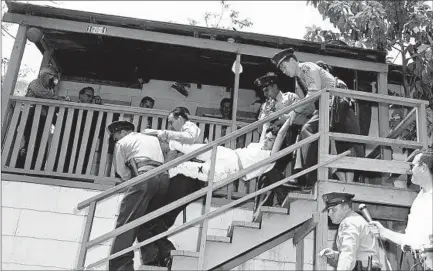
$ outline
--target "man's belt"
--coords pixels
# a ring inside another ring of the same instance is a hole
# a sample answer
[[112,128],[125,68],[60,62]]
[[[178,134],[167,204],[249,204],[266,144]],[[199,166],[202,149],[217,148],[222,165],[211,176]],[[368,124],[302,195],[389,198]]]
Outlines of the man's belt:
[[140,171],[147,171],[154,167],[158,167],[158,166],[162,165],[162,163],[146,158],[131,158],[126,162],[126,166],[130,169],[133,176],[134,177],[138,176],[140,173]]

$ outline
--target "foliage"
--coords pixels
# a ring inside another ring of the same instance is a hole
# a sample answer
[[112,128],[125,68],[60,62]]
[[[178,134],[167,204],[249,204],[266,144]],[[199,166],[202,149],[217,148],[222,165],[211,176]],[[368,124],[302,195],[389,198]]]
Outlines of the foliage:
[[[402,59],[401,79],[404,90],[404,96],[430,101],[430,109],[433,105],[433,11],[425,1],[413,0],[401,1],[344,1],[322,0],[308,0],[307,4],[312,5],[318,9],[324,20],[329,19],[339,32],[324,30],[317,26],[307,27],[304,38],[311,41],[328,43],[337,40],[342,41],[351,46],[384,51],[397,50]],[[413,128],[409,130],[405,138],[410,139],[416,138]],[[390,57],[386,61],[390,63]],[[402,115],[397,119],[402,119]]]
[[432,55],[433,37],[433,10],[423,1],[343,1],[321,0],[310,0],[306,2],[317,8],[324,20],[328,19],[341,33],[321,29],[315,26],[308,28],[304,39],[321,42],[328,42],[332,40],[341,40],[346,42],[349,46],[353,46],[374,49],[383,51],[395,49],[402,55],[402,68],[403,84],[406,97],[411,97],[428,99],[432,97],[431,90],[433,86],[433,59]]
[[[231,8],[231,6],[224,1],[220,1],[220,8],[221,8],[219,12],[212,12],[206,11],[203,16],[203,20],[206,27],[218,28],[229,29],[236,29],[235,27],[241,29],[245,27],[249,27],[253,25],[249,18],[241,19],[238,11]],[[200,21],[194,19],[188,18],[189,24],[192,25],[200,25]],[[229,20],[229,24],[225,23]]]

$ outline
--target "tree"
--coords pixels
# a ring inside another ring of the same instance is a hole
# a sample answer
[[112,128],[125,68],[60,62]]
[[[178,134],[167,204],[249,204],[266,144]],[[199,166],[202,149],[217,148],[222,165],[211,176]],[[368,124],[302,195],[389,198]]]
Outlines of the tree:
[[341,40],[351,46],[374,49],[382,51],[396,49],[402,57],[402,69],[403,85],[406,97],[433,99],[431,91],[433,87],[433,10],[423,1],[343,1],[321,0],[308,0],[307,3],[317,8],[324,20],[329,19],[340,33],[322,29],[318,27],[308,27],[304,39],[320,42],[328,42],[332,40]]
[[[335,40],[340,40],[351,46],[386,51],[397,50],[402,59],[401,79],[404,90],[404,96],[430,101],[430,109],[433,105],[433,12],[429,5],[424,1],[411,0],[405,1],[344,1],[320,0],[308,0],[306,5],[312,5],[318,9],[324,20],[329,19],[339,32],[322,29],[316,26],[307,27],[304,39],[312,41],[328,43]],[[407,139],[414,139],[416,134],[413,128],[409,128],[403,137]],[[432,126],[430,119],[428,127]],[[390,63],[390,57],[386,61]]]
[[[206,11],[203,16],[203,20],[206,27],[219,28],[228,29],[232,29],[236,30],[235,26],[241,29],[245,27],[249,27],[253,25],[249,18],[241,19],[239,17],[239,11],[232,9],[229,4],[224,1],[220,1],[220,12],[212,12]],[[194,19],[188,18],[189,24],[192,25],[200,25],[200,21]]]

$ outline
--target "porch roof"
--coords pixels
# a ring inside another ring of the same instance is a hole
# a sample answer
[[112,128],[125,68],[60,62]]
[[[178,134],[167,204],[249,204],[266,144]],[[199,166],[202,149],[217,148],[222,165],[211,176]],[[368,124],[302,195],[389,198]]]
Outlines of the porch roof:
[[[233,87],[234,75],[231,70],[235,57],[235,53],[156,42],[128,39],[110,36],[85,33],[71,32],[42,28],[45,42],[54,49],[55,58],[65,77],[81,77],[97,80],[120,82],[131,87],[139,87],[137,78],[188,82]],[[281,37],[251,33],[154,21],[65,9],[14,2],[8,2],[8,13],[26,15],[127,28],[197,38],[201,40],[213,39],[226,42],[228,38],[234,38],[236,43],[274,48],[285,48],[292,47],[298,51],[318,55],[318,61],[321,55],[366,61],[381,64],[385,63],[385,53],[376,51],[337,45],[326,45],[325,49],[318,43]],[[243,71],[240,81],[240,87],[254,89],[254,79],[273,69],[268,58],[243,54],[241,60]],[[43,52],[42,46],[39,42],[38,47]]]

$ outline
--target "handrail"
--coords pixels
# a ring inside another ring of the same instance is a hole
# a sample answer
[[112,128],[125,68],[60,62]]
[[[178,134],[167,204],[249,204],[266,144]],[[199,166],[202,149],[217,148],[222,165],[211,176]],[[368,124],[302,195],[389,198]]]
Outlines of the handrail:
[[[118,105],[105,104],[101,105],[94,104],[90,104],[67,101],[48,99],[35,98],[31,97],[15,96],[11,96],[10,99],[11,101],[31,103],[33,104],[48,105],[59,106],[72,107],[78,109],[96,110],[105,111],[109,110],[114,111],[121,113],[132,114],[145,114],[153,116],[157,116],[166,117],[171,112],[167,110],[154,109],[150,109],[139,107],[135,107],[131,106],[129,107]],[[231,122],[233,121],[222,119],[194,116],[189,116],[190,120],[195,121],[204,121],[213,123],[213,124],[229,126],[233,123]],[[237,121],[237,126],[245,126],[250,123],[245,122]]]
[[159,234],[128,248],[122,250],[109,256],[94,263],[89,265],[87,268],[92,268],[126,253],[132,251],[162,238],[169,236],[178,232],[188,227],[193,226],[201,222],[206,219],[208,219],[220,214],[229,209],[243,203],[248,200],[253,198],[260,194],[265,193],[289,181],[297,178],[310,172],[326,165],[350,154],[352,152],[349,150],[337,155],[330,160],[325,161],[317,164],[301,171],[263,188],[241,198],[203,215],[177,227],[160,234]]
[[[164,206],[164,209],[160,211],[158,210],[152,212],[144,216],[130,222],[110,232],[100,236],[88,242],[87,248],[90,248],[113,237],[113,236],[127,231],[137,226],[149,221],[177,208],[182,205],[186,204],[203,196],[206,195],[208,188],[206,187],[174,202]],[[305,139],[274,154],[273,155],[254,164],[249,167],[235,173],[223,180],[214,184],[212,189],[216,190],[226,185],[243,176],[247,173],[279,159],[280,158],[290,153],[304,145],[312,142],[318,139],[323,134],[320,132]]]
[[369,101],[388,104],[393,104],[405,106],[412,106],[414,107],[423,104],[427,105],[430,103],[427,101],[409,98],[392,96],[382,94],[374,93],[363,92],[352,90],[346,89],[332,88],[328,88],[331,95],[334,95],[354,98],[356,99]]
[[234,138],[244,134],[253,130],[267,122],[272,120],[297,108],[313,102],[321,96],[326,90],[324,89],[298,102],[271,114],[269,116],[248,125],[227,135],[207,144],[204,146],[188,154],[185,154],[169,162],[147,172],[122,183],[99,194],[81,202],[77,205],[77,209],[80,210],[90,205],[91,202],[102,200],[132,185],[136,185],[169,169],[175,166],[209,150],[214,147],[231,140]]

